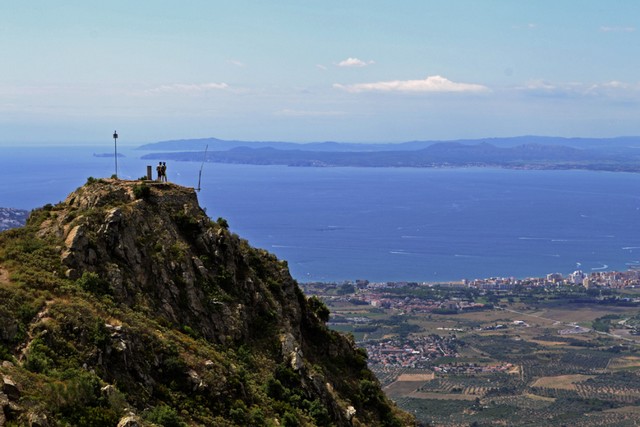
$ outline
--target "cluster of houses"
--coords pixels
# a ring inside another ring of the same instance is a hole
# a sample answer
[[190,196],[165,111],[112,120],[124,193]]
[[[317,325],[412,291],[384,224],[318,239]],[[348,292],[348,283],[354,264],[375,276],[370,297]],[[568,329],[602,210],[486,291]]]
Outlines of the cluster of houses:
[[481,279],[476,279],[471,281],[463,280],[462,285],[481,289],[500,290],[510,290],[520,286],[528,286],[532,287],[541,286],[576,285],[581,285],[588,289],[595,286],[613,288],[636,287],[640,286],[640,271],[634,269],[622,272],[618,271],[597,271],[586,273],[581,270],[577,270],[565,276],[560,273],[554,273],[548,274],[544,277],[534,278],[519,279],[512,277],[496,277]]
[[368,359],[370,366],[374,365],[381,367],[425,368],[432,365],[434,360],[443,357],[459,357],[455,349],[455,337],[448,336],[442,337],[435,335],[431,335],[410,339],[402,339],[398,338],[386,339],[375,342],[366,343],[365,347],[368,353]]
[[[522,278],[506,277],[495,277],[470,280],[464,279],[458,282],[437,283],[419,282],[370,282],[366,280],[359,280],[342,284],[312,283],[302,284],[306,292],[312,294],[321,294],[332,288],[339,288],[347,285],[362,299],[371,305],[386,308],[394,302],[384,298],[378,298],[376,291],[384,292],[389,289],[409,287],[431,287],[436,286],[449,287],[472,288],[487,290],[512,290],[518,287],[536,287],[570,285],[581,285],[588,289],[594,287],[622,288],[627,287],[640,287],[640,269],[631,269],[627,271],[606,271],[602,270],[585,273],[581,270],[577,270],[565,276],[560,273],[550,273],[543,277]],[[413,299],[407,299],[406,306],[414,305],[417,301]],[[362,293],[356,292],[359,290],[367,290]],[[424,306],[424,300],[419,303]],[[431,308],[426,307],[428,312]]]
[[443,373],[465,375],[488,373],[498,373],[500,372],[511,373],[519,368],[510,363],[503,363],[488,365],[482,365],[475,363],[450,363],[436,366],[432,368],[435,373]]

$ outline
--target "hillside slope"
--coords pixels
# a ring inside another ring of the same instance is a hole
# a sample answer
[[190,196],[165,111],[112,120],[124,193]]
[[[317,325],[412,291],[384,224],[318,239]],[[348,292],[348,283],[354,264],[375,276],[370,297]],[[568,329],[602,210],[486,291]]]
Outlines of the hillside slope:
[[366,355],[351,339],[325,328],[328,312],[320,300],[305,297],[290,275],[286,264],[264,250],[256,249],[229,231],[225,220],[211,221],[199,206],[194,190],[169,184],[89,179],[88,183],[68,196],[64,203],[35,210],[25,227],[0,233],[0,373],[5,383],[0,394],[0,425],[73,426],[197,425],[212,426],[411,426],[414,421],[387,400],[366,364]]

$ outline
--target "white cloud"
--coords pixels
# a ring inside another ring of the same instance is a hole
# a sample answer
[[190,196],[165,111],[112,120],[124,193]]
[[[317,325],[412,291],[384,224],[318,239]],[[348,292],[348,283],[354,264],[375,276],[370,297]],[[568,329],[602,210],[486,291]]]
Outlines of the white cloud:
[[374,64],[375,62],[371,60],[369,61],[364,61],[357,58],[354,58],[350,57],[338,63],[337,66],[342,67],[357,68],[364,67],[368,65]]
[[438,75],[434,76],[430,76],[423,80],[403,80],[387,81],[371,83],[362,83],[350,85],[333,84],[334,87],[351,93],[372,92],[403,92],[414,93],[437,92],[486,92],[490,89],[484,85],[465,83],[457,83]]
[[517,30],[521,29],[532,30],[536,29],[538,26],[537,24],[533,23],[527,23],[529,24],[519,25],[513,25],[512,28]]
[[631,96],[635,96],[640,90],[640,84],[627,83],[614,80],[612,81],[590,85],[584,92],[587,94],[605,95],[614,96],[618,95]]
[[176,84],[164,85],[154,88],[150,89],[145,92],[150,93],[173,93],[192,94],[196,94],[210,91],[215,90],[223,90],[229,87],[226,83],[204,83],[202,84]]
[[640,91],[640,84],[636,83],[628,83],[614,80],[602,83],[563,82],[557,83],[552,83],[541,80],[533,80],[515,89],[535,95],[557,97],[567,98],[574,97],[586,97],[603,96],[613,98],[621,98],[636,97]]
[[530,90],[535,91],[552,91],[556,89],[556,86],[552,84],[542,80],[534,80],[527,82],[524,86],[519,88],[520,89]]
[[316,67],[322,70],[327,70],[327,67],[326,66],[321,64],[317,64]]
[[244,63],[238,60],[234,59],[230,59],[226,61],[226,62],[232,65],[239,67],[244,67],[245,65]]
[[603,87],[612,88],[617,88],[626,89],[631,87],[633,86],[627,83],[616,81],[611,81],[602,84]]
[[635,32],[636,28],[631,26],[625,27],[621,27],[601,26],[600,29],[601,32]]

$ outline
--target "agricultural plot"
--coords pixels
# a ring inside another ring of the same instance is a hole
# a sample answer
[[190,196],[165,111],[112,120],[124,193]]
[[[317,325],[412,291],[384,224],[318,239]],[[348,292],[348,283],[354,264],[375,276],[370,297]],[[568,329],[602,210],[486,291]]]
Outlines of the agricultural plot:
[[613,371],[620,370],[631,370],[640,369],[640,356],[624,356],[620,357],[611,359],[607,367],[608,369]]
[[416,415],[420,420],[433,426],[459,426],[480,425],[539,426],[575,426],[590,427],[613,426],[637,426],[638,414],[618,409],[608,410],[593,410],[587,403],[578,400],[558,399],[543,399],[524,396],[514,396],[515,397],[496,398],[490,401],[484,401],[453,399],[448,400],[438,399],[423,399],[412,397],[406,397],[398,402],[402,407]]
[[591,304],[572,304],[569,306],[563,304],[557,306],[553,305],[549,306],[545,306],[544,312],[539,314],[543,317],[549,318],[566,323],[588,323],[595,319],[603,316],[615,314],[622,316],[631,316],[638,313],[638,307],[632,307],[602,306]]
[[[360,323],[340,328],[351,331],[361,345],[371,348],[369,362],[388,395],[401,407],[415,414],[423,423],[435,426],[499,425],[520,426],[625,426],[640,425],[640,336],[632,335],[628,326],[638,315],[638,307],[609,306],[600,304],[563,303],[556,300],[521,303],[506,303],[506,297],[496,309],[450,313],[400,312],[396,310],[345,304],[336,308],[344,318],[360,316],[370,318],[369,331],[360,334]],[[594,331],[593,324],[599,318],[611,319],[611,334]],[[431,337],[432,347],[421,344],[424,337]],[[618,321],[630,318],[625,329]]]
[[[565,425],[588,426],[617,425],[638,425],[640,421],[640,399],[640,377],[634,373],[640,370],[640,353],[635,356],[635,351],[640,350],[612,337],[591,332],[580,334],[560,335],[558,331],[568,326],[562,321],[586,321],[602,315],[602,311],[589,309],[587,313],[579,314],[554,308],[553,316],[563,320],[549,319],[551,312],[540,310],[535,315],[541,318],[495,310],[491,313],[465,313],[458,324],[451,325],[454,316],[447,316],[446,327],[464,329],[454,332],[458,338],[458,357],[450,363],[471,364],[513,363],[512,373],[463,375],[437,373],[432,380],[421,383],[400,381],[393,383],[385,391],[404,408],[413,412],[424,422],[439,426],[468,425],[476,422],[480,425],[493,425],[501,423],[514,426],[539,425],[560,426]],[[518,327],[513,323],[517,320],[525,320],[529,327]],[[428,319],[418,319],[419,325],[428,324]],[[505,328],[491,329],[497,324],[505,324]]]

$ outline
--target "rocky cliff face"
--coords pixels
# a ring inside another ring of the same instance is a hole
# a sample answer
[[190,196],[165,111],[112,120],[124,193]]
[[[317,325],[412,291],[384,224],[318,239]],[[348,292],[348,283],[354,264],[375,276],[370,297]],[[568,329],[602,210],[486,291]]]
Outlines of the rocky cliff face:
[[348,338],[326,328],[327,309],[317,298],[306,299],[290,275],[286,263],[230,233],[225,220],[211,221],[199,206],[195,191],[177,185],[92,179],[59,204],[34,211],[26,227],[0,233],[0,358],[5,360],[0,369],[7,388],[0,396],[6,419],[19,425],[136,425],[277,426],[334,425],[338,426],[409,425],[413,421],[387,401],[366,364],[366,354]]

